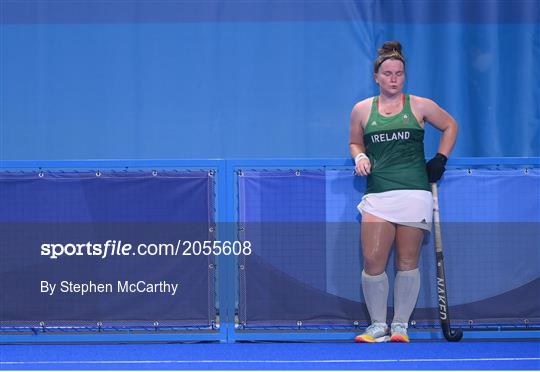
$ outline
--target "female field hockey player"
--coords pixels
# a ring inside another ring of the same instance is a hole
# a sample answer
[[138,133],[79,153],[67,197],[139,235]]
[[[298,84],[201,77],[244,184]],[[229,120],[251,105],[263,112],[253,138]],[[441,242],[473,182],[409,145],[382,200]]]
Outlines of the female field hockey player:
[[[350,152],[355,161],[356,175],[367,176],[367,188],[358,208],[362,215],[361,236],[363,260],[362,289],[372,324],[354,340],[358,342],[378,342],[382,341],[409,342],[407,331],[409,319],[417,301],[420,284],[420,274],[418,268],[419,253],[424,234],[431,227],[433,202],[429,183],[435,183],[442,177],[447,159],[456,141],[457,122],[432,100],[404,93],[403,89],[405,81],[405,60],[399,41],[384,42],[374,63],[374,78],[379,87],[379,95],[365,99],[357,103],[352,110],[350,124]],[[386,266],[393,242],[396,247],[396,266],[397,270],[394,289],[394,313],[390,328],[387,324],[387,304],[389,288]],[[442,131],[437,154],[426,165],[423,144],[425,122]]]

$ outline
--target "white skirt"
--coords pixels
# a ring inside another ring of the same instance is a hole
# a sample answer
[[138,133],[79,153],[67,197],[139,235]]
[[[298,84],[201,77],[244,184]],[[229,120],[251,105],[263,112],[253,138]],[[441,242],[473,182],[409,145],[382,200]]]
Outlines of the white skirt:
[[433,209],[433,200],[431,192],[424,190],[393,190],[379,193],[372,193],[364,195],[357,208],[362,213],[366,212],[390,222],[403,225],[420,228],[431,232]]

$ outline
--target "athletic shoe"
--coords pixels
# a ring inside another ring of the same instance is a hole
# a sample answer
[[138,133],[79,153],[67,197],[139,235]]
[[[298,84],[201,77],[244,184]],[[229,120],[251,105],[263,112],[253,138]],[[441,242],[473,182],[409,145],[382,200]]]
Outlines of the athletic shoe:
[[401,342],[408,343],[410,342],[409,338],[407,334],[407,323],[392,323],[391,326],[391,332],[390,341],[393,342]]
[[355,342],[367,343],[384,342],[388,341],[389,338],[388,333],[388,327],[386,323],[376,322],[367,327],[363,334],[359,335],[355,337]]

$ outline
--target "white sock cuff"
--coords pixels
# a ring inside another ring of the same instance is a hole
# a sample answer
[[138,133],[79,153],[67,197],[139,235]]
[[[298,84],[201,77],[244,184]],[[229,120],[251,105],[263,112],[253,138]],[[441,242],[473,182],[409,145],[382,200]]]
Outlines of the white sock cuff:
[[420,269],[416,268],[412,270],[402,271],[397,271],[397,274],[395,275],[406,276],[414,276],[419,275],[419,270]]
[[385,271],[384,270],[381,274],[373,276],[368,274],[367,274],[363,269],[362,274],[363,279],[371,281],[379,281],[388,280],[387,275]]

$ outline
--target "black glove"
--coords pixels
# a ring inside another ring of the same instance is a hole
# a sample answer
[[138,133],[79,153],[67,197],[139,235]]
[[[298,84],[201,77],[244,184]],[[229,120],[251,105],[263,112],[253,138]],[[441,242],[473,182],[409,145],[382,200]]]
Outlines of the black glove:
[[438,181],[442,176],[445,170],[445,166],[447,161],[448,160],[446,156],[440,153],[437,153],[434,158],[428,161],[426,165],[426,169],[429,183],[434,183]]

